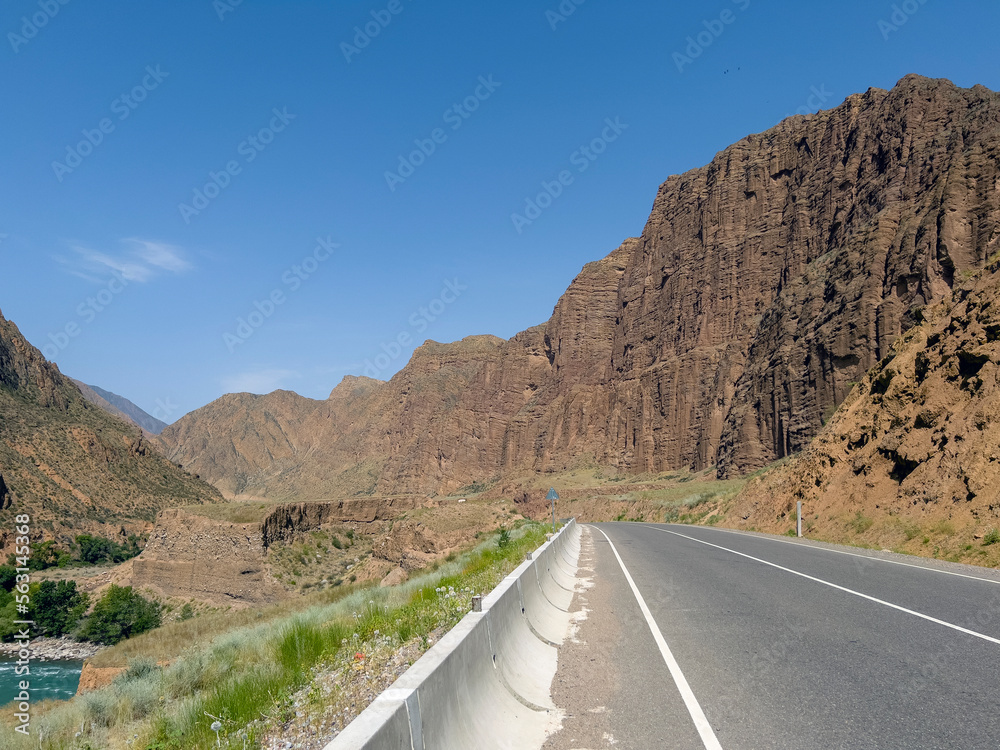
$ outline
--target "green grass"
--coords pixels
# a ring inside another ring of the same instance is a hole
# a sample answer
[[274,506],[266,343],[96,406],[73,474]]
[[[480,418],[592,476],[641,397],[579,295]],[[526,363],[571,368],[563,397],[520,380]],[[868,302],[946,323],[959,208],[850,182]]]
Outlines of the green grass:
[[[30,740],[14,733],[6,724],[0,727],[0,746],[14,750],[37,748],[44,750],[110,750],[126,747],[125,738],[139,737],[126,746],[151,750],[180,750],[215,747],[216,735],[211,729],[213,719],[223,724],[218,736],[223,748],[253,747],[266,727],[290,718],[292,693],[309,684],[316,670],[332,663],[345,648],[352,654],[387,644],[394,648],[415,640],[427,647],[429,633],[455,625],[471,608],[472,593],[487,593],[523,560],[525,552],[537,548],[545,539],[546,525],[529,522],[507,532],[507,544],[498,546],[499,534],[487,535],[478,547],[398,587],[346,590],[340,600],[281,615],[275,611],[256,613],[263,621],[254,623],[254,613],[233,613],[231,629],[222,629],[225,619],[202,616],[173,624],[168,641],[176,645],[168,667],[155,666],[166,657],[153,631],[144,641],[145,647],[127,642],[116,648],[130,656],[129,667],[108,688],[78,696],[71,701],[36,707],[32,728],[42,731]],[[199,636],[200,620],[208,621],[208,631]],[[106,651],[103,661],[114,660]],[[188,641],[177,636],[188,632]]]
[[1000,529],[992,528],[984,535],[982,543],[983,546],[989,546],[1000,542]]
[[849,520],[847,525],[855,534],[861,534],[869,530],[874,525],[874,520],[864,515],[861,511],[857,511],[854,517]]

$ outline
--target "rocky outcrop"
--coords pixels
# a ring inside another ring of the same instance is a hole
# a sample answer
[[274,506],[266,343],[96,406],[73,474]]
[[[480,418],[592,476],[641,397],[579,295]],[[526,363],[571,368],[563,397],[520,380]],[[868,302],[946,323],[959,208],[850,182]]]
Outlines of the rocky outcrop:
[[266,567],[266,550],[260,523],[229,523],[216,520],[181,509],[168,509],[161,513],[141,555],[132,561],[132,587],[151,589],[163,596],[195,599],[216,604],[234,604],[242,606],[272,602],[285,595],[285,591],[270,575]]
[[5,510],[11,506],[13,502],[13,496],[6,484],[2,474],[0,474],[0,510]]
[[159,596],[202,601],[217,606],[245,607],[275,602],[292,594],[294,590],[280,581],[274,555],[300,557],[304,548],[293,545],[312,541],[311,554],[316,552],[317,537],[310,532],[323,532],[351,540],[342,552],[340,538],[332,551],[327,544],[324,576],[331,580],[349,571],[356,579],[380,581],[395,569],[401,569],[389,581],[404,578],[408,572],[425,567],[441,555],[471,544],[481,531],[496,528],[501,510],[478,503],[473,507],[444,506],[422,497],[394,497],[280,504],[244,503],[169,509],[162,511],[141,555],[116,569],[116,583],[154,591]]
[[720,153],[709,166],[668,180],[659,191],[639,254],[631,259],[621,295],[621,325],[617,328],[614,361],[618,443],[632,468],[648,470],[718,464],[722,475],[745,472],[802,449],[821,426],[823,417],[914,322],[916,309],[947,294],[956,276],[981,266],[1000,235],[1000,96],[981,87],[962,91],[945,82],[908,76],[891,92],[872,89],[832,110],[807,117],[793,117],[767,133],[749,137]]
[[222,499],[216,489],[179,469],[154,451],[149,450],[139,431],[87,402],[77,387],[25,340],[16,326],[0,314],[0,491],[0,556],[11,551],[13,520],[18,513],[32,516],[33,541],[54,538],[66,546],[79,533],[92,533],[115,539],[124,527],[127,533],[146,533],[159,510],[167,507]]
[[[815,533],[826,538],[855,538],[895,532],[896,539],[878,540],[883,544],[922,543],[918,538],[934,523],[947,523],[963,544],[1000,525],[1000,465],[995,447],[1000,443],[1000,261],[960,286],[948,300],[923,312],[926,319],[898,340],[891,353],[865,376],[808,449],[749,483],[730,509],[729,522],[769,530],[784,526],[795,503],[802,500],[816,526]],[[855,513],[867,517],[865,528],[857,528]]]
[[720,153],[707,166],[668,179],[659,189],[645,230],[601,261],[587,265],[557,303],[551,320],[505,341],[485,335],[446,345],[428,341],[388,383],[348,378],[323,402],[284,393],[226,396],[165,429],[159,444],[167,454],[231,494],[322,497],[393,492],[443,492],[521,472],[548,472],[596,461],[634,472],[717,466],[721,477],[746,472],[803,449],[858,379],[918,320],[921,307],[946,297],[957,279],[983,265],[1000,238],[1000,96],[980,86],[961,90],[946,81],[907,76],[891,91],[872,89],[818,115],[792,117],[766,133],[749,136]]
[[390,520],[421,505],[421,501],[415,497],[387,498],[382,497],[350,499],[332,502],[317,502],[284,504],[277,507],[269,513],[262,523],[260,532],[264,550],[276,543],[287,543],[301,537],[304,533],[331,524],[358,523],[369,524],[376,521]]

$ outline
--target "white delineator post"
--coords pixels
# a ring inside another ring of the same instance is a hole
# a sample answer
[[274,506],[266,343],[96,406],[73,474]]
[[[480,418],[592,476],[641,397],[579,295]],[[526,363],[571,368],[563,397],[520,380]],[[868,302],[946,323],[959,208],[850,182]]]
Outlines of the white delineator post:
[[797,537],[802,538],[802,502],[798,500],[797,505]]

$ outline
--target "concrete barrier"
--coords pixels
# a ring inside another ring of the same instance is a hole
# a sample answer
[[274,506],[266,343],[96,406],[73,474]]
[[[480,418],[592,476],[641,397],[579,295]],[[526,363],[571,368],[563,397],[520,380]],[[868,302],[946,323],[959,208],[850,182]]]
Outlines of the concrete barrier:
[[557,664],[557,645],[562,643],[569,629],[569,606],[572,600],[580,530],[573,520],[506,578],[483,602],[483,611],[469,613],[327,746],[325,750],[523,750],[540,747],[561,722],[561,715],[552,702],[550,691]]

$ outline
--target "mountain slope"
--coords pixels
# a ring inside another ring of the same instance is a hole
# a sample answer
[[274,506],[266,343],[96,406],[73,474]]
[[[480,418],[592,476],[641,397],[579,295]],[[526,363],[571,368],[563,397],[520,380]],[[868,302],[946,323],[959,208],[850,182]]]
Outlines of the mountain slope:
[[75,379],[70,379],[79,388],[83,396],[91,403],[118,417],[139,427],[151,435],[157,435],[168,425],[160,420],[147,413],[128,399],[96,386],[89,385]]
[[918,318],[920,307],[944,298],[961,275],[981,267],[1000,237],[1000,96],[982,87],[961,90],[946,81],[907,76],[891,92],[873,89],[817,115],[792,117],[766,133],[748,137],[719,153],[709,165],[668,179],[660,188],[643,234],[583,270],[557,304],[551,320],[505,341],[475,336],[453,344],[426,343],[389,383],[348,379],[323,403],[286,395],[226,397],[181,419],[160,436],[166,454],[231,492],[277,495],[451,490],[511,473],[556,471],[590,461],[638,472],[717,466],[720,476],[743,473],[802,449],[856,382]]
[[946,553],[978,561],[981,544],[968,551],[963,546],[1000,526],[1000,381],[1000,255],[991,265],[958,288],[946,301],[927,310],[924,321],[896,342],[891,355],[872,368],[806,451],[751,481],[729,509],[728,520],[737,526],[784,530],[789,525],[794,502],[803,501],[815,535],[832,539],[848,539],[918,552],[932,540]]
[[86,401],[76,386],[24,339],[15,325],[0,314],[0,471],[3,499],[0,503],[0,554],[9,550],[14,514],[30,513],[35,541],[45,538],[67,539],[86,531],[113,538],[123,528],[129,531],[146,530],[161,508],[220,499],[217,490],[174,466],[150,448],[140,432]]

